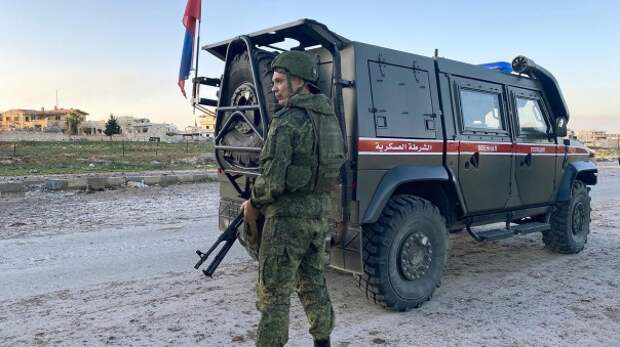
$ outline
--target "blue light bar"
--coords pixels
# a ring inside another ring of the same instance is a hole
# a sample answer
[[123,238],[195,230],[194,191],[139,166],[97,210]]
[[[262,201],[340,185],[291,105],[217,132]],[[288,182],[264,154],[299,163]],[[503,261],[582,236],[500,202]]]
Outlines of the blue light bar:
[[509,74],[513,72],[511,63],[507,62],[491,62],[493,63],[480,64],[478,65],[485,68],[494,70],[498,70],[502,72],[507,73]]

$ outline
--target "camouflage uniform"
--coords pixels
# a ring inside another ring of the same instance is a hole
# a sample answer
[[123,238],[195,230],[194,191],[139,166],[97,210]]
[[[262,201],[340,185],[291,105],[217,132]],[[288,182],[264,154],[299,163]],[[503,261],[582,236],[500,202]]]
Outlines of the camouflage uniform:
[[262,313],[258,329],[257,346],[283,346],[288,340],[288,319],[291,293],[295,288],[311,325],[310,332],[315,340],[327,340],[333,328],[334,316],[324,277],[324,258],[327,223],[325,216],[330,203],[327,194],[313,192],[318,157],[315,152],[315,135],[310,117],[318,113],[333,114],[328,98],[321,94],[297,94],[290,97],[288,105],[273,116],[266,141],[260,156],[262,174],[255,182],[252,193],[251,204],[260,207],[266,218],[259,253],[259,274],[257,286],[257,308]]

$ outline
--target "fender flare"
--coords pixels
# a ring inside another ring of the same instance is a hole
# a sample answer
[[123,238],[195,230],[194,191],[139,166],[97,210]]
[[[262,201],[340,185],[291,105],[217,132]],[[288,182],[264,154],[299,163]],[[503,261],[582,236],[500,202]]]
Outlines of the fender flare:
[[403,184],[412,182],[431,181],[441,181],[450,182],[450,175],[444,166],[400,166],[390,170],[385,173],[376,189],[374,194],[369,204],[364,213],[361,224],[373,223],[377,221],[385,206],[395,190]]
[[584,183],[591,185],[595,185],[597,182],[597,176],[598,170],[594,163],[587,161],[576,161],[568,163],[564,173],[559,185],[556,200],[556,202],[569,201],[573,183],[579,175],[584,174]]

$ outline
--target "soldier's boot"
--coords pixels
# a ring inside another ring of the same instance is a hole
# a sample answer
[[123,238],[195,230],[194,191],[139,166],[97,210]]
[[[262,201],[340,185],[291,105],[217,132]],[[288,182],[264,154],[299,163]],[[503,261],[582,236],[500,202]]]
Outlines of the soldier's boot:
[[329,337],[328,339],[324,340],[314,341],[314,347],[329,347],[331,346]]

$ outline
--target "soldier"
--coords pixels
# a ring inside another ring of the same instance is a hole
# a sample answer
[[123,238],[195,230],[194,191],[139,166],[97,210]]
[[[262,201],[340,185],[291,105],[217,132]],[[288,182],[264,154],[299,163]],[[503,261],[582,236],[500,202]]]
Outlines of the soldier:
[[326,215],[329,204],[329,198],[326,192],[318,192],[317,183],[321,175],[318,149],[321,141],[330,141],[328,136],[321,135],[324,131],[318,131],[316,121],[322,119],[337,120],[329,100],[315,85],[318,77],[316,64],[308,53],[298,51],[282,52],[273,61],[272,90],[282,109],[273,115],[265,144],[260,155],[261,176],[254,183],[251,199],[242,204],[245,222],[255,227],[258,209],[266,218],[261,237],[259,252],[259,272],[257,284],[257,308],[261,313],[256,342],[256,346],[284,346],[288,339],[290,295],[295,288],[311,326],[309,330],[313,337],[315,346],[330,346],[330,335],[334,325],[334,314],[326,286],[324,275],[324,258],[327,223]]

